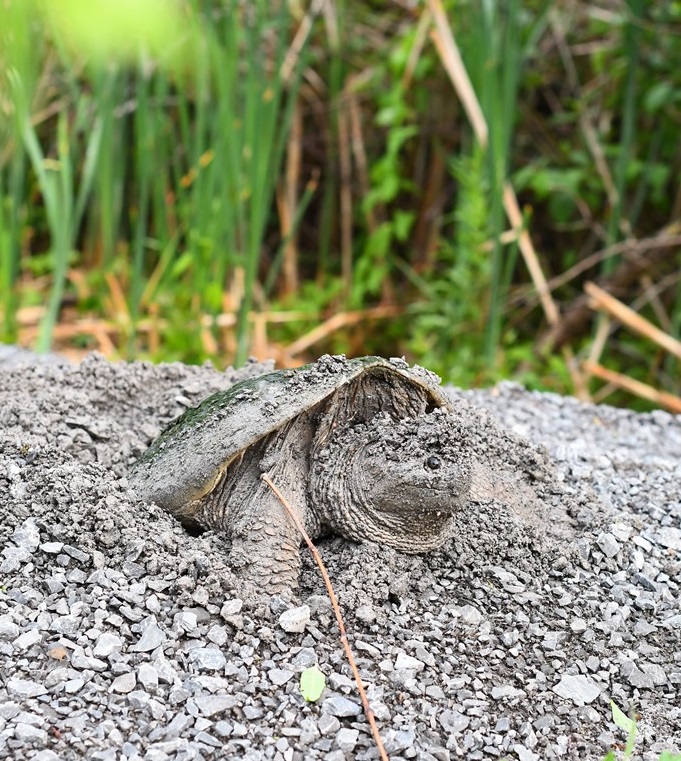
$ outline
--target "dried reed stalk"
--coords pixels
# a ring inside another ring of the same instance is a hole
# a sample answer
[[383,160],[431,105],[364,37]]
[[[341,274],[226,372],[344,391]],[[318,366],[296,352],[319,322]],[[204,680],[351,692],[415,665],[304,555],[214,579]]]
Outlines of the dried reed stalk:
[[283,287],[283,294],[289,296],[298,292],[299,285],[298,247],[294,229],[293,229],[297,213],[298,193],[302,163],[303,122],[301,104],[298,100],[293,108],[290,134],[288,139],[286,155],[285,180],[284,185],[277,188],[277,200],[280,222],[280,227],[282,240],[287,240],[283,253],[282,275]]
[[614,371],[610,370],[595,362],[585,361],[583,367],[585,371],[634,395],[651,401],[675,414],[681,414],[681,398],[667,392],[661,391],[649,385]]
[[336,330],[342,327],[346,327],[368,319],[383,319],[398,315],[401,311],[399,307],[386,305],[364,310],[341,312],[334,315],[289,345],[285,352],[290,358],[304,351]]
[[261,478],[273,492],[282,504],[309,548],[319,568],[325,584],[336,618],[340,632],[340,639],[357,685],[358,690],[365,714],[369,723],[380,757],[385,761],[389,760],[377,727],[373,710],[370,705],[349,643],[341,611],[329,576],[318,551],[295,512],[281,492],[267,474],[262,474]]
[[337,103],[338,147],[339,151],[340,185],[339,192],[340,214],[341,264],[341,270],[343,286],[343,300],[348,301],[352,289],[353,267],[353,227],[352,170],[350,136],[350,117],[345,104],[345,100],[342,96]]
[[681,359],[681,342],[658,328],[622,302],[591,282],[587,282],[584,286],[585,291],[592,301],[592,308],[604,311],[635,332],[651,340],[676,357]]

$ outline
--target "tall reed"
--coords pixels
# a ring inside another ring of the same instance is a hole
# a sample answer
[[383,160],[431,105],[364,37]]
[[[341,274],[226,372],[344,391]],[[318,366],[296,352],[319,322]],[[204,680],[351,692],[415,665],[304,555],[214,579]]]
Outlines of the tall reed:
[[[220,312],[228,306],[237,309],[236,362],[245,360],[249,346],[248,325],[274,194],[304,59],[304,45],[284,65],[294,25],[285,4],[231,0],[206,12],[200,0],[193,0],[185,8],[187,27],[169,22],[165,46],[180,51],[176,58],[158,53],[159,40],[145,37],[144,27],[133,51],[128,39],[117,63],[117,46],[110,47],[110,60],[102,61],[56,17],[31,22],[43,45],[61,56],[48,74],[68,79],[56,117],[56,142],[50,145],[36,126],[32,105],[40,86],[24,72],[43,57],[27,55],[23,71],[18,67],[25,50],[12,51],[13,67],[9,74],[15,120],[12,137],[24,150],[13,150],[12,171],[5,167],[0,180],[6,201],[0,216],[0,245],[9,252],[3,260],[0,288],[8,300],[18,268],[18,247],[10,222],[15,215],[9,207],[23,195],[17,184],[27,157],[44,203],[52,264],[52,285],[36,348],[47,350],[63,298],[70,258],[79,241],[89,240],[89,261],[120,284],[127,304],[119,317],[129,332],[129,351],[134,353],[135,327],[146,308],[156,301],[172,322],[200,338],[202,315]],[[116,23],[127,29],[128,22],[97,2],[90,8],[67,3],[67,20],[78,29],[91,30],[99,12],[111,26],[106,34],[124,40]],[[13,35],[19,40],[29,26],[28,15],[16,10]],[[86,204],[89,208],[88,230],[81,229]],[[225,305],[225,294],[232,292],[235,304]]]

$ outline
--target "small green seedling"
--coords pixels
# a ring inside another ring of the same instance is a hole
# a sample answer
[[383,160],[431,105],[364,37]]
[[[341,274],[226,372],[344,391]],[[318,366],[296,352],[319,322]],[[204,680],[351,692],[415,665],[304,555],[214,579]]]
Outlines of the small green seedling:
[[[615,724],[627,734],[627,740],[625,745],[623,758],[626,760],[631,758],[634,748],[636,740],[637,732],[636,722],[634,718],[628,717],[616,704],[612,699],[610,702],[613,720]],[[614,755],[611,750],[605,760],[608,761],[611,756],[614,760]]]
[[303,670],[300,679],[300,691],[307,702],[314,702],[319,699],[325,687],[325,676],[316,665]]
[[611,709],[614,723],[629,735],[636,735],[636,723],[634,719],[629,717],[611,700]]
[[[637,726],[635,718],[629,717],[611,700],[611,710],[614,723],[628,735],[622,758],[626,761],[632,757],[637,735]],[[667,751],[663,751],[659,757],[659,761],[681,761],[681,755]],[[616,761],[615,753],[611,749],[606,756],[604,761]]]

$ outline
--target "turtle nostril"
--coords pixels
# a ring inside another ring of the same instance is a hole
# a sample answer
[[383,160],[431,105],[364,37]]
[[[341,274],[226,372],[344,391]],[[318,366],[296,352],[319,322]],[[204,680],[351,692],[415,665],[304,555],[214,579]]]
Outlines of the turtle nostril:
[[441,461],[440,458],[432,454],[426,461],[426,467],[432,470],[440,469],[441,465]]

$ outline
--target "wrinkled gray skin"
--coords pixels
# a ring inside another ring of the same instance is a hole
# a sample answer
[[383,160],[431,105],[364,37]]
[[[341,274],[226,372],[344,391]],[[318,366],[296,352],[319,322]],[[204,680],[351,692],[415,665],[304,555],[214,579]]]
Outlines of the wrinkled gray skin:
[[405,552],[421,553],[439,547],[449,538],[453,515],[469,500],[473,471],[465,427],[439,388],[437,377],[419,367],[410,368],[404,361],[367,357],[351,360],[326,355],[316,363],[294,371],[279,371],[240,383],[205,400],[172,423],[130,470],[129,481],[140,498],[163,506],[184,523],[225,531],[232,539],[231,560],[245,580],[272,594],[295,586],[300,570],[300,537],[291,518],[260,476],[266,472],[287,498],[313,539],[327,533],[337,533],[352,540],[384,543]]

